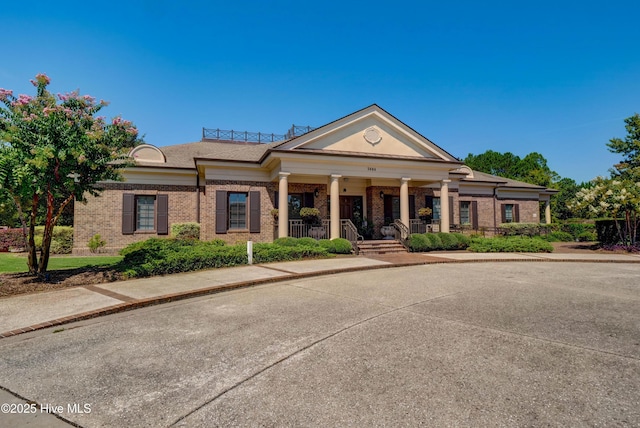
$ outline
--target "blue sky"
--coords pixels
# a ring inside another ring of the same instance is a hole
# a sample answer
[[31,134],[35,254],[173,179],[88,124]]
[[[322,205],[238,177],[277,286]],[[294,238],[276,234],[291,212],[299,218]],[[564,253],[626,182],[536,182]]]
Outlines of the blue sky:
[[635,1],[584,2],[564,1],[509,2],[441,1],[344,1],[340,2],[159,0],[119,2],[39,1],[7,2],[1,8],[3,59],[0,63],[0,87],[19,93],[34,93],[28,80],[41,71],[51,76],[53,93],[75,90],[112,102],[104,112],[110,116],[120,115],[136,124],[148,143],[162,146],[200,140],[202,127],[283,133],[293,124],[319,126],[375,103],[459,158],[489,149],[523,155],[533,151],[541,152],[560,175],[584,182],[606,172],[620,157],[608,152],[605,145],[610,138],[626,136],[623,119],[640,111],[639,3]]

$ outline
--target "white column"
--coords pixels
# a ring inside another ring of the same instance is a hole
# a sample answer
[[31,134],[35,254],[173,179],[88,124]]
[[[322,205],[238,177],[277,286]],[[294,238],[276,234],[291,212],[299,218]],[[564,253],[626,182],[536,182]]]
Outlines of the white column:
[[279,205],[278,214],[278,237],[280,238],[288,236],[289,221],[288,216],[288,177],[291,173],[283,172],[279,172],[279,194],[278,207]]
[[340,191],[339,180],[341,177],[341,175],[332,174],[330,177],[331,180],[330,185],[330,239],[340,238],[340,212],[339,199]]
[[548,200],[546,201],[545,202],[545,220],[546,224],[550,224],[552,220],[551,217],[551,212],[550,201]]
[[403,224],[408,228],[410,228],[409,221],[410,223],[410,215],[409,210],[410,208],[409,203],[409,199],[408,182],[412,179],[401,177],[400,192],[400,219]]
[[448,180],[442,180],[441,184],[440,195],[441,214],[440,217],[440,232],[450,233],[450,225],[449,221],[450,215],[450,209],[453,208],[449,206],[449,183],[452,181],[447,179]]

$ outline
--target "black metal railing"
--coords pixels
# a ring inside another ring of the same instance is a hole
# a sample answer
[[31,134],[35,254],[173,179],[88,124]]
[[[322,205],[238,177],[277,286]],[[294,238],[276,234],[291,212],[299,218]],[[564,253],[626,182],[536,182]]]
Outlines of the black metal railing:
[[249,142],[265,143],[281,141],[288,139],[285,135],[279,134],[255,132],[241,131],[214,129],[208,128],[203,128],[203,139],[226,141]]
[[354,225],[350,219],[341,219],[341,237],[348,240],[351,244],[356,256],[359,252],[359,248],[358,244],[364,241],[364,237],[358,233],[357,227]]
[[294,125],[284,134],[280,134],[256,132],[228,130],[224,130],[217,128],[202,128],[202,136],[203,140],[213,140],[237,142],[245,142],[268,143],[287,140],[302,135],[315,129],[309,126],[299,126]]
[[307,133],[315,129],[309,126],[300,126],[292,125],[292,126],[287,132],[285,135],[287,140]]
[[395,233],[393,237],[397,240],[405,247],[405,249],[409,250],[408,240],[410,233],[409,229],[401,220],[397,219],[390,225],[394,228]]

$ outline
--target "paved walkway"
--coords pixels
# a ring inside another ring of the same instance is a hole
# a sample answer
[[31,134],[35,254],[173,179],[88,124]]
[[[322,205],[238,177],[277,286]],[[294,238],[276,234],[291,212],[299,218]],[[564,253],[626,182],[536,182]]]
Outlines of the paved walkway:
[[615,263],[640,263],[640,255],[616,254],[553,254],[434,252],[426,254],[393,254],[371,257],[351,257],[276,263],[219,269],[85,286],[47,292],[0,298],[0,338],[13,336],[18,334],[123,311],[249,286],[285,280],[345,272],[421,264],[510,261],[547,262],[573,261]]

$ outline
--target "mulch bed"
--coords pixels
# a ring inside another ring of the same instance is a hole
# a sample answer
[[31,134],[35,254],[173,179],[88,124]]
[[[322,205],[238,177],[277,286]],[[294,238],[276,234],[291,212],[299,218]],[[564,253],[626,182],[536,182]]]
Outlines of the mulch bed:
[[123,278],[120,273],[110,268],[100,268],[92,267],[90,268],[81,268],[51,271],[44,281],[37,277],[32,276],[26,273],[9,273],[0,275],[0,298],[20,294],[48,291],[84,285],[97,284],[116,281]]

